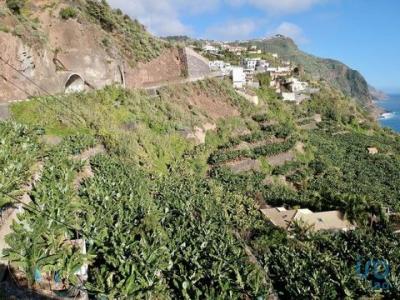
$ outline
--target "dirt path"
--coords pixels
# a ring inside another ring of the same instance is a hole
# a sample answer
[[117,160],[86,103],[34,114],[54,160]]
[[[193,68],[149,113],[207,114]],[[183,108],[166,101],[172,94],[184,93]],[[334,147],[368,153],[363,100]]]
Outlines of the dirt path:
[[186,78],[157,83],[148,85],[143,88],[143,89],[148,90],[155,90],[168,86],[175,84],[182,84],[200,81],[208,79],[213,78],[223,77],[221,73],[219,72],[213,72],[207,75],[193,77],[189,78]]
[[87,161],[98,154],[105,153],[105,149],[103,145],[98,145],[96,146],[88,149],[79,154],[72,157],[73,160],[76,160]]

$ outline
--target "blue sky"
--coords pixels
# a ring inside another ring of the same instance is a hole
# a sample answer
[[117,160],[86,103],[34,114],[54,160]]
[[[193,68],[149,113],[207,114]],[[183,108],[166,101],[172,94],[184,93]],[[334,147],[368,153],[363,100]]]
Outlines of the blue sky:
[[400,36],[399,32],[400,24],[400,0],[394,0],[129,0],[108,0],[112,6],[121,8],[128,14],[144,23],[151,32],[157,35],[187,35],[199,38],[208,38],[222,40],[247,39],[265,37],[276,33],[280,33],[292,37],[304,51],[319,56],[337,59],[360,71],[372,85],[389,92],[395,92],[400,93]]

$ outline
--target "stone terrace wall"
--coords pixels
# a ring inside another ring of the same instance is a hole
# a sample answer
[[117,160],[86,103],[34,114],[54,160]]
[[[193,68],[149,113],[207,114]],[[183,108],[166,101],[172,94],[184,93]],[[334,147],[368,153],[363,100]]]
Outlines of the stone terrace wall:
[[155,59],[147,63],[139,63],[137,67],[133,68],[126,68],[125,75],[126,88],[134,88],[145,87],[155,85],[162,83],[171,82],[184,78],[185,66],[184,58],[178,48],[171,48]]

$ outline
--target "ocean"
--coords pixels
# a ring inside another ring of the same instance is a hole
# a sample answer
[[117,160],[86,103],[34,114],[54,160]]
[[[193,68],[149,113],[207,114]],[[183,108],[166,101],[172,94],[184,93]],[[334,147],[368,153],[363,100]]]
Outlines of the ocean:
[[385,113],[380,117],[379,121],[382,126],[391,128],[395,131],[400,133],[400,95],[389,95],[388,99],[386,100],[380,101],[376,103],[378,106],[385,110]]

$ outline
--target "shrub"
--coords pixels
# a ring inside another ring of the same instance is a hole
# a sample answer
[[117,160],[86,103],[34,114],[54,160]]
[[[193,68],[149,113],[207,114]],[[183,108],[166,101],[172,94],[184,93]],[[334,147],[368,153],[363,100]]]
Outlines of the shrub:
[[78,14],[77,10],[75,8],[71,7],[69,7],[61,9],[60,13],[60,17],[65,20],[67,20],[71,18],[76,18]]
[[7,7],[14,13],[16,14],[20,14],[23,7],[25,6],[26,0],[6,0]]
[[267,114],[259,114],[261,115],[256,115],[251,118],[256,122],[260,123],[268,121],[270,119]]
[[91,0],[87,2],[87,13],[96,20],[98,21],[103,29],[110,32],[114,30],[117,26],[117,24],[112,11],[106,1],[99,2]]
[[7,26],[0,24],[0,31],[8,33],[9,32],[10,32],[9,28]]

